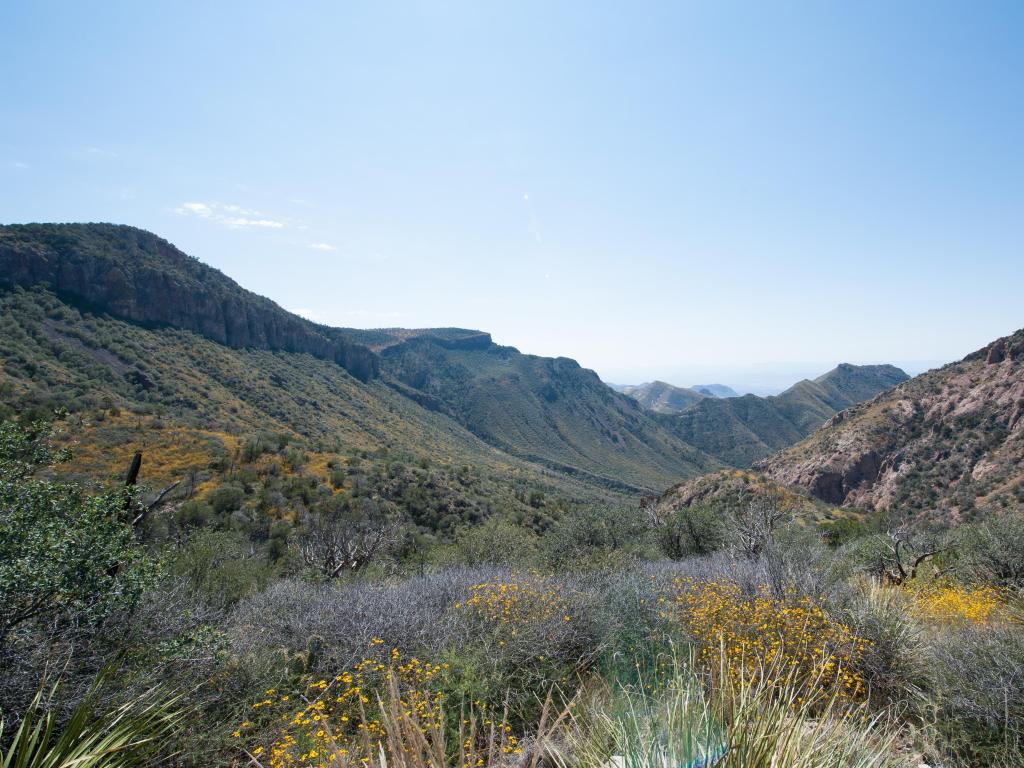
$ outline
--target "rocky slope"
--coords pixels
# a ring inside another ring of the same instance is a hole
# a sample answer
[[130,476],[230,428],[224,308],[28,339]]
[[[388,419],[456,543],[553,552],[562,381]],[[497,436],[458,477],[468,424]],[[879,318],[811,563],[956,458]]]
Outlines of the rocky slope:
[[956,519],[1020,504],[1024,497],[1024,329],[992,343],[960,361],[926,373],[832,417],[826,425],[805,440],[757,465],[771,480],[804,488],[826,502]]
[[158,236],[133,227],[104,224],[33,224],[0,226],[0,284],[27,287],[45,283],[57,294],[77,305],[93,308],[112,316],[148,326],[166,326],[188,330],[235,349],[250,348],[308,354],[340,364],[353,375],[365,382],[377,374],[378,358],[365,346],[355,342],[336,330],[320,326],[285,311],[273,302],[244,289],[224,274],[186,255]]
[[534,357],[494,343],[485,332],[452,328],[360,330],[330,328],[310,323],[251,293],[157,237],[134,228],[102,225],[35,225],[0,227],[0,291],[3,331],[0,335],[0,402],[60,403],[87,410],[105,402],[121,410],[156,412],[175,422],[235,435],[281,432],[344,447],[398,449],[439,461],[509,468],[510,487],[525,474],[547,483],[569,480],[570,493],[594,497],[648,492],[720,467],[720,463],[681,441],[630,398],[614,392],[571,359]]
[[382,371],[395,388],[426,407],[447,414],[480,438],[508,453],[570,473],[590,476],[601,482],[630,489],[657,487],[656,479],[674,482],[673,472],[691,476],[721,467],[720,463],[680,441],[660,425],[632,399],[605,386],[593,371],[581,368],[573,359],[528,356],[511,347],[495,345],[486,333],[448,329],[442,337],[430,331],[411,335],[403,331],[401,340],[381,348]]
[[837,412],[906,380],[908,375],[892,365],[859,366],[841,364],[836,368],[813,380],[803,380],[779,395],[766,397],[748,395],[732,398],[704,398],[680,413],[660,417],[662,423],[680,439],[727,464],[737,467],[745,467],[804,438]]

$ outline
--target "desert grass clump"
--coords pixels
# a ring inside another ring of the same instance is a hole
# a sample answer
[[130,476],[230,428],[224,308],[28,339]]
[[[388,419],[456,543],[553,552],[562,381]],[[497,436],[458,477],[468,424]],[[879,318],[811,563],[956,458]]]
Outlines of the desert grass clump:
[[913,610],[913,595],[906,590],[882,585],[868,578],[860,578],[853,583],[852,595],[842,614],[843,621],[853,628],[857,635],[867,640],[858,662],[864,678],[870,703],[879,707],[888,707],[898,714],[912,716],[919,706],[928,687],[929,666],[926,643],[926,629]]
[[[293,734],[284,734],[266,749],[260,746],[242,748],[249,764],[262,768],[282,768],[300,766],[311,768],[467,768],[521,764],[536,768],[542,755],[552,749],[568,715],[568,708],[555,709],[553,691],[545,698],[531,738],[518,740],[507,718],[507,712],[491,712],[478,702],[462,702],[446,710],[447,702],[407,679],[397,670],[388,668],[372,702],[362,690],[358,695],[361,716],[372,709],[374,718],[350,728],[338,710],[316,704],[324,699],[323,693],[312,700],[306,699],[302,713],[291,717],[309,730],[301,740]],[[332,684],[317,685],[324,692],[330,690]],[[415,706],[415,701],[430,702],[427,706]],[[425,672],[421,682],[429,680]]]
[[[884,717],[870,717],[863,704],[851,706],[836,695],[800,680],[800,676],[776,661],[775,685],[769,686],[742,678],[735,685],[727,681],[723,688],[710,688],[703,663],[695,655],[685,662],[675,660],[670,678],[653,692],[650,686],[603,688],[592,694],[586,705],[573,712],[565,738],[566,748],[554,756],[560,768],[580,766],[615,766],[619,768],[666,768],[678,766],[713,768],[885,768],[893,765],[893,736]],[[731,661],[723,650],[718,662],[726,668]]]

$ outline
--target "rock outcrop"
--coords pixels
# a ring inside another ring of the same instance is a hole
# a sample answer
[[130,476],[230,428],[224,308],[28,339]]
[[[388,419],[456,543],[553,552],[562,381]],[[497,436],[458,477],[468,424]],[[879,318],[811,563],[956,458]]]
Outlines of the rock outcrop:
[[903,511],[910,514],[958,517],[1019,506],[1024,496],[1024,330],[993,342],[960,361],[921,375],[865,402],[836,414],[825,426],[805,440],[755,465],[775,482],[795,485],[830,503]]
[[379,373],[379,358],[368,348],[345,337],[342,332],[314,324],[284,310],[270,300],[246,290],[217,270],[206,266],[155,235],[132,227],[106,224],[41,224],[0,226],[0,284],[28,287],[46,283],[52,291],[78,306],[150,327],[166,326],[190,331],[232,348],[253,348],[308,354],[337,363],[364,382]]

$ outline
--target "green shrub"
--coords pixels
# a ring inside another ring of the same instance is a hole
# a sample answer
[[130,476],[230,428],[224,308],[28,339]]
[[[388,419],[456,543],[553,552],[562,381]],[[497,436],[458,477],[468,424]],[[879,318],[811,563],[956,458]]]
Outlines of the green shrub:
[[36,479],[34,472],[67,456],[51,447],[49,424],[37,423],[25,428],[8,421],[0,425],[0,647],[19,626],[42,622],[98,622],[115,610],[131,610],[153,575],[152,564],[138,544],[131,522],[134,512],[123,492],[95,492],[78,485]]
[[727,530],[721,514],[706,506],[695,505],[678,509],[657,528],[657,539],[661,550],[667,557],[676,560],[695,555],[711,554],[725,546]]
[[960,768],[979,766],[1024,766],[1024,633],[1018,625],[999,627],[965,627],[940,637],[931,645],[928,660],[931,675],[929,709],[935,735],[937,757],[946,764]]
[[961,562],[960,569],[964,575],[976,581],[1024,592],[1024,515],[1018,512],[999,516],[994,516],[979,524],[964,527],[956,537]]
[[173,574],[185,580],[187,585],[206,602],[218,607],[228,607],[252,592],[265,586],[274,572],[265,560],[250,557],[250,549],[245,537],[235,531],[219,531],[208,529],[199,529],[191,538],[184,549],[171,558],[170,565]]

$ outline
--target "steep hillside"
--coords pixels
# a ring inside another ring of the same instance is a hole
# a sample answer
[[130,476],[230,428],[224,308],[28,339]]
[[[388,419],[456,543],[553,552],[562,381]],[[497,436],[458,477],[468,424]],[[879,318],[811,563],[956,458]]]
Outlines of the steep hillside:
[[443,338],[426,331],[381,349],[383,375],[395,378],[395,388],[428,408],[448,414],[480,438],[506,452],[571,474],[590,475],[601,482],[632,488],[645,488],[680,471],[689,477],[719,467],[719,463],[684,444],[659,425],[632,399],[607,388],[594,373],[567,358],[546,358],[521,354],[514,348],[495,345],[487,334],[449,330]]
[[836,414],[824,427],[798,444],[763,462],[759,467],[777,482],[800,486],[827,502],[903,512],[909,514],[934,513],[944,518],[970,517],[978,512],[1000,510],[1024,499],[1024,330],[994,342],[954,364],[922,374],[866,402]]
[[677,387],[662,381],[655,381],[649,383],[625,387],[620,391],[638,401],[645,409],[661,413],[676,413],[685,409],[706,397],[715,396],[705,393],[701,393],[693,389]]
[[733,467],[746,467],[766,456],[801,440],[840,410],[868,398],[907,379],[907,375],[898,368],[888,365],[857,366],[843,364],[816,379],[802,381],[779,395],[766,397],[748,395],[732,398],[705,398],[678,414],[660,417],[661,422],[681,440]]
[[334,329],[318,325],[285,311],[270,300],[245,290],[225,275],[176,249],[173,245],[148,232],[131,227],[106,224],[33,224],[0,226],[0,285],[27,287],[45,283],[57,294],[76,304],[149,327],[167,326],[190,331],[233,348],[249,348],[309,354],[338,363],[364,382],[377,373],[377,360],[370,350]]
[[[509,488],[532,484],[570,499],[619,503],[625,495],[649,491],[718,467],[718,463],[675,438],[628,397],[614,393],[572,360],[534,357],[494,344],[487,333],[457,329],[345,331],[312,324],[253,294],[149,233],[111,225],[32,225],[0,228],[0,275],[8,288],[0,294],[1,402],[20,409],[63,404],[76,413],[109,412],[103,419],[84,418],[83,454],[111,460],[97,471],[119,469],[124,454],[139,440],[168,449],[193,440],[221,453],[262,432],[288,435],[315,450],[405,451],[411,458],[474,466]],[[178,437],[170,440],[142,427],[133,434],[120,420],[149,424],[151,416]]]

